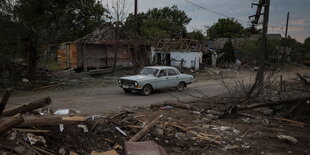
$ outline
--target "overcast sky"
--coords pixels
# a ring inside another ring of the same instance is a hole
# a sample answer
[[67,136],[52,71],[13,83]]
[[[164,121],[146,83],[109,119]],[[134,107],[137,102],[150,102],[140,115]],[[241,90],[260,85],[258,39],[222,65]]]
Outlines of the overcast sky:
[[[287,12],[290,12],[290,17],[288,33],[291,36],[297,39],[298,41],[303,42],[305,38],[310,37],[310,0],[271,0],[269,23],[269,28],[268,33],[280,33],[284,37],[286,18]],[[220,18],[226,18],[216,14],[205,10],[186,2],[186,0],[138,0],[138,12],[145,12],[149,9],[156,8],[160,8],[166,6],[170,6],[177,5],[179,9],[184,10],[188,16],[192,18],[191,22],[187,27],[187,31],[191,31],[195,29],[203,29],[204,25],[210,26]],[[243,25],[248,28],[249,24],[245,22],[248,21],[248,16],[252,15],[256,12],[256,7],[251,8],[251,3],[259,1],[257,0],[187,0],[194,3],[211,10],[222,14],[242,20],[240,21]],[[125,0],[129,3],[129,7],[133,8],[134,0]]]

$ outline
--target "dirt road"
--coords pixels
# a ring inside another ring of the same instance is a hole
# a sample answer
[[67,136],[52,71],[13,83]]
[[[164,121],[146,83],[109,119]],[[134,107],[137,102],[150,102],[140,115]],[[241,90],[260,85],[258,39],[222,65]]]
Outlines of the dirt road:
[[218,95],[223,92],[223,90],[219,81],[201,81],[188,86],[188,88],[183,92],[178,92],[174,89],[168,90],[162,90],[154,92],[151,96],[142,96],[138,93],[134,93],[128,94],[123,93],[122,89],[115,86],[114,87],[98,88],[85,88],[70,90],[58,91],[36,92],[33,94],[24,96],[19,94],[11,97],[9,101],[8,108],[19,104],[26,103],[30,102],[43,97],[50,96],[52,99],[52,104],[50,107],[55,110],[61,108],[68,108],[88,114],[112,112],[118,111],[125,107],[147,106],[151,104],[158,103],[162,103],[165,101],[173,101],[179,99],[183,101],[189,101],[197,99],[191,95],[198,96],[203,96],[201,92],[208,96],[213,96]]
[[[17,93],[13,93],[12,97],[11,97],[7,106],[8,108],[25,103],[26,103],[45,97],[50,96],[52,99],[52,105],[49,106],[54,110],[68,108],[88,114],[107,113],[119,111],[125,107],[132,107],[147,106],[151,104],[162,103],[165,101],[174,101],[178,99],[185,102],[188,101],[197,100],[196,96],[202,97],[203,96],[214,96],[219,95],[225,91],[221,84],[221,80],[211,80],[207,75],[200,75],[200,78],[197,77],[198,81],[190,85],[182,92],[178,92],[175,90],[163,90],[154,92],[151,96],[142,96],[137,93],[125,94],[121,88],[119,88],[113,84],[107,87],[82,88],[63,90],[50,90],[38,92],[38,91],[31,93],[27,92]],[[233,76],[240,79],[241,78],[246,81],[253,80],[255,76],[255,72],[244,71],[238,72],[230,72],[227,80]],[[295,72],[305,73],[309,73],[309,68],[300,68],[297,70],[289,71],[284,74],[284,79],[296,78]]]

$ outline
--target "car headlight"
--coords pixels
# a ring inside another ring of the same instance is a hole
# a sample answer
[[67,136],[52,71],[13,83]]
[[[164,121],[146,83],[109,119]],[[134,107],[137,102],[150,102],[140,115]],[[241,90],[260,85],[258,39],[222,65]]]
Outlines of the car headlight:
[[138,82],[135,82],[134,85],[137,86],[138,86]]
[[121,84],[121,80],[118,80],[118,83]]

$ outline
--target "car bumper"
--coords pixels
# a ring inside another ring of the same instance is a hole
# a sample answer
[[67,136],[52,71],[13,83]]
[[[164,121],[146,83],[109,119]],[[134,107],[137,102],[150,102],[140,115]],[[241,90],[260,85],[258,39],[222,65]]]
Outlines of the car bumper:
[[135,86],[121,85],[117,85],[120,87],[124,89],[135,90],[142,90],[142,86],[137,85],[139,86]]

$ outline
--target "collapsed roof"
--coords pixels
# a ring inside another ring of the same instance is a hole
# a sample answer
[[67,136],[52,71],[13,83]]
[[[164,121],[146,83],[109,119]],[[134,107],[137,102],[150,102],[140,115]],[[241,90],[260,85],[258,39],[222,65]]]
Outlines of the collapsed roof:
[[104,23],[91,33],[77,40],[76,41],[76,42],[88,44],[126,44],[126,45],[130,44],[134,45],[135,44],[141,45],[142,44],[146,44],[150,46],[151,42],[145,40],[145,39],[138,35],[134,35],[125,30],[124,26],[122,24],[112,23]]
[[193,51],[202,51],[203,46],[202,45],[198,40],[186,39],[163,39],[159,41],[158,42],[156,46],[157,51],[158,50],[167,51],[188,51],[186,52]]

